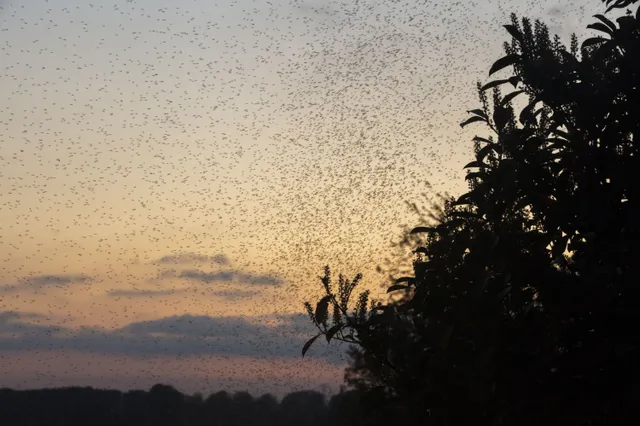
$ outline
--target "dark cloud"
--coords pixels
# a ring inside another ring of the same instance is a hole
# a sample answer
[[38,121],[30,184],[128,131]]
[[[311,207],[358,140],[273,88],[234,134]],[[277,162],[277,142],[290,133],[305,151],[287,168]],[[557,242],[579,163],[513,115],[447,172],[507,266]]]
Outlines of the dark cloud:
[[[155,290],[116,289],[112,290],[107,293],[110,297],[141,298],[149,298],[167,296],[182,294],[191,291],[195,291],[199,289],[191,287],[189,288],[177,289]],[[228,290],[224,290],[214,291],[210,293],[211,295],[223,298],[230,301],[236,301],[245,298],[260,295],[260,292],[255,290],[230,289]]]
[[186,252],[188,253],[179,253],[165,256],[153,262],[157,264],[173,264],[177,265],[181,264],[204,263],[215,263],[223,265],[229,265],[230,263],[228,259],[225,255],[221,254],[210,256]]
[[40,314],[28,312],[4,311],[0,313],[0,326],[1,328],[4,324],[8,324],[11,320],[32,319],[43,319],[47,316]]
[[[279,277],[264,275],[258,275],[244,272],[232,271],[205,272],[197,270],[186,270],[179,273],[174,269],[159,272],[156,278],[148,280],[148,282],[155,282],[167,279],[175,278],[179,278],[196,281],[208,284],[216,282],[220,282],[240,284],[250,284],[258,286],[277,286],[283,283]],[[167,289],[115,289],[108,292],[108,295],[114,297],[142,297],[167,296],[175,294],[179,294],[191,291],[202,291],[202,287],[195,286],[186,288],[178,289],[171,288]],[[210,295],[221,297],[232,301],[261,294],[257,289],[244,289],[228,289],[212,291]]]
[[173,269],[169,269],[160,272],[157,278],[161,279],[166,278],[173,278],[178,277],[178,273],[177,270]]
[[181,278],[192,279],[200,281],[207,283],[225,281],[233,281],[234,276],[233,272],[224,271],[207,273],[205,272],[194,270],[185,270],[180,275]]
[[185,270],[180,275],[181,278],[196,280],[206,283],[219,282],[235,282],[259,285],[269,285],[276,286],[282,284],[282,281],[279,277],[266,275],[256,275],[249,273],[230,271],[206,272],[195,270]]
[[310,13],[315,15],[319,15],[332,16],[336,15],[340,12],[326,5],[312,4],[306,3],[302,3],[297,6],[298,10],[299,10],[303,13]]
[[[109,291],[107,294],[112,297],[122,297],[129,298],[138,297],[143,298],[147,297],[152,298],[156,296],[160,297],[181,294],[192,291],[194,292],[200,290],[195,287],[188,287],[190,288],[157,290],[153,289],[147,290],[125,289],[117,289]],[[259,295],[261,293],[256,290],[229,289],[209,292],[211,295],[223,298],[230,301],[236,301],[240,299]]]
[[[220,317],[189,315],[173,316],[150,321],[135,322],[116,330],[84,327],[77,329],[57,326],[27,323],[28,315],[12,312],[0,312],[0,351],[14,350],[19,351],[50,349],[55,350],[71,350],[96,353],[135,356],[149,356],[168,355],[172,356],[205,355],[300,358],[302,345],[316,332],[305,315],[282,315],[270,318],[255,318],[255,323],[244,317]],[[319,342],[307,355],[321,357],[335,364],[343,364],[345,360],[343,353],[345,348],[334,343],[330,346]]]
[[38,290],[49,287],[62,288],[68,287],[69,285],[82,284],[90,280],[90,277],[83,275],[68,275],[63,274],[59,275],[37,275],[20,279],[17,283],[0,286],[0,293],[10,293],[20,291]]
[[166,279],[179,278],[179,272],[175,269],[168,269],[160,271],[159,271],[155,277],[145,280],[149,283],[157,283]]
[[219,317],[188,315],[181,315],[162,318],[155,320],[132,323],[117,331],[126,334],[130,333],[136,336],[144,336],[152,334],[159,334],[186,337],[208,338],[221,339],[232,337],[249,336],[256,336],[272,331],[263,325],[254,324],[241,317]]
[[[28,334],[36,338],[46,338],[52,334],[60,331],[60,327],[45,325],[34,324],[24,320],[41,320],[46,319],[46,316],[39,314],[26,312],[6,311],[0,313],[0,333],[4,336],[11,336],[14,338],[19,338],[24,335]],[[0,351],[3,346],[0,342]],[[4,338],[0,338],[1,343]]]
[[146,297],[163,296],[167,296],[176,294],[180,294],[188,291],[190,289],[177,289],[155,290],[146,290],[124,289],[114,289],[116,290],[109,291],[107,295],[114,297]]
[[213,292],[213,295],[224,298],[231,301],[235,301],[241,299],[258,295],[261,293],[254,290],[249,290],[233,289],[231,290],[222,290]]

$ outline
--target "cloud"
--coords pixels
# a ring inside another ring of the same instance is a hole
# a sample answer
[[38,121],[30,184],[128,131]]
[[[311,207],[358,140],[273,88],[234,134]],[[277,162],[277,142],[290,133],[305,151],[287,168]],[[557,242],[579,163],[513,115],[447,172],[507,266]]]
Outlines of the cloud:
[[186,253],[181,253],[164,256],[161,258],[153,262],[157,264],[173,264],[178,265],[182,264],[203,263],[215,263],[223,265],[229,265],[230,263],[227,257],[222,254],[211,256],[194,253],[184,252]]
[[305,2],[298,5],[296,8],[304,14],[309,13],[316,15],[320,15],[333,16],[338,14],[340,12],[326,5],[311,4]]
[[146,290],[124,289],[116,289],[108,292],[108,295],[114,297],[147,297],[162,296],[166,296],[183,293],[189,291],[189,289],[177,289],[155,290]]
[[225,281],[233,281],[234,277],[234,272],[224,272],[224,271],[212,273],[206,273],[201,271],[193,270],[187,270],[182,272],[179,276],[186,279],[192,279],[200,281],[207,283]]
[[[0,313],[0,335],[4,336],[11,335],[15,338],[28,334],[34,337],[46,339],[50,335],[59,331],[60,327],[55,326],[34,324],[23,321],[27,319],[34,319],[41,320],[46,319],[46,316],[39,314],[27,312],[5,311]],[[0,342],[4,341],[4,338],[0,337]],[[0,344],[0,351],[2,348],[2,342]]]
[[[27,351],[40,349],[59,350],[73,350],[82,352],[145,357],[162,355],[177,356],[200,355],[239,356],[283,358],[300,358],[303,344],[316,333],[308,318],[303,315],[282,315],[271,318],[254,318],[255,323],[245,317],[235,316],[220,317],[191,315],[172,316],[150,321],[135,322],[115,330],[91,327],[73,329],[61,326],[34,324],[23,321],[27,317],[17,312],[0,312],[0,351]],[[308,356],[317,356],[335,364],[344,364],[344,348],[332,343],[331,346],[319,342],[310,352]],[[274,321],[273,325],[266,325],[270,321]]]
[[4,285],[0,287],[0,292],[5,293],[10,293],[20,291],[39,290],[47,287],[64,288],[68,287],[70,285],[81,284],[90,280],[90,277],[83,275],[71,275],[61,274],[59,275],[39,275],[28,277],[24,277],[14,284]]
[[[168,279],[178,278],[207,284],[218,282],[241,284],[250,284],[256,286],[279,286],[283,281],[277,276],[264,275],[235,271],[204,272],[199,270],[186,270],[179,272],[174,269],[169,269],[158,273],[156,277],[146,281],[152,283]],[[176,294],[180,294],[191,291],[196,292],[202,292],[203,288],[199,285],[190,287],[177,289],[173,288],[165,289],[160,288],[152,289],[115,289],[108,292],[108,295],[114,297],[141,297],[168,296]],[[254,289],[223,289],[209,292],[211,295],[225,298],[230,301],[234,301],[239,299],[258,295],[260,292]]]
[[205,272],[197,270],[185,270],[180,275],[181,278],[200,281],[205,283],[220,282],[236,282],[259,285],[271,285],[276,286],[282,284],[282,280],[278,276],[260,275],[255,275],[250,273],[231,271]]
[[143,336],[151,334],[160,334],[187,337],[210,338],[222,338],[246,336],[255,336],[271,331],[265,330],[264,326],[251,323],[242,317],[216,317],[196,315],[182,315],[162,318],[155,320],[138,322],[132,323],[118,330],[123,333],[130,333],[136,336]]
[[27,312],[8,311],[0,312],[0,329],[4,324],[8,324],[12,320],[20,320],[24,318],[28,318],[35,319],[33,318],[42,319],[47,317],[44,315],[35,313]]
[[[109,291],[107,294],[112,297],[118,297],[133,298],[138,297],[143,298],[147,297],[149,298],[176,295],[182,294],[188,292],[194,292],[200,290],[195,287],[187,287],[189,288],[157,290],[155,289],[144,290],[128,289],[117,289]],[[254,290],[229,289],[209,292],[211,295],[223,298],[230,301],[236,301],[240,299],[259,295],[260,291]]]

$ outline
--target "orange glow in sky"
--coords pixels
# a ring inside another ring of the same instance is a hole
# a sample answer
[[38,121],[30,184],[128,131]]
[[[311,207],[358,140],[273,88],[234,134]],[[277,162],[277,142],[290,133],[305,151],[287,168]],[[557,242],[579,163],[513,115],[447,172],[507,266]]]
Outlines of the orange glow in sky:
[[[23,387],[58,386],[71,384],[128,388],[164,382],[189,391],[212,391],[211,387],[282,393],[293,388],[313,388],[325,382],[334,388],[342,381],[342,364],[330,355],[342,349],[321,343],[305,360],[300,358],[301,345],[313,332],[303,314],[302,302],[318,296],[318,277],[326,263],[351,277],[360,271],[376,297],[384,297],[384,277],[374,270],[390,254],[390,242],[417,219],[404,204],[441,191],[464,191],[463,166],[471,155],[473,130],[457,126],[476,105],[475,81],[486,80],[489,65],[500,56],[509,12],[543,18],[565,38],[585,16],[584,6],[554,7],[555,1],[534,2],[491,0],[477,2],[371,0],[347,3],[335,1],[152,1],[8,0],[0,6],[0,355],[0,386]],[[173,326],[193,317],[199,325],[175,335]],[[151,346],[154,338],[167,354],[136,346],[135,339]],[[235,324],[237,336],[229,329],[220,341],[216,333],[223,324]],[[135,328],[134,337],[118,346],[119,333]],[[211,343],[211,354],[205,355],[198,339]],[[187,339],[183,353],[175,349],[182,338]],[[263,350],[258,335],[269,341]]]

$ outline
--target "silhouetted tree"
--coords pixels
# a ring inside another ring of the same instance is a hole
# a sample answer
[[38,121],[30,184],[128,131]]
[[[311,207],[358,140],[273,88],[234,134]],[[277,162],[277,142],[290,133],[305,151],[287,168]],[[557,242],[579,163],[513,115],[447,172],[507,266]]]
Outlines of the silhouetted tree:
[[[468,164],[469,193],[445,202],[440,222],[414,229],[411,234],[424,236],[422,246],[415,250],[414,275],[398,278],[388,291],[399,296],[384,304],[369,305],[368,292],[361,292],[351,312],[350,296],[361,275],[350,281],[340,276],[337,288],[333,288],[329,268],[321,279],[326,295],[314,306],[304,305],[320,332],[303,347],[303,355],[319,335],[356,344],[345,379],[359,389],[368,388],[377,408],[384,399],[404,414],[438,425],[467,424],[473,422],[526,425],[635,424],[639,418],[633,405],[637,402],[638,334],[631,325],[638,322],[638,259],[640,239],[637,222],[639,153],[635,137],[638,133],[640,98],[638,92],[640,32],[638,12],[617,18],[617,24],[600,14],[590,27],[605,36],[589,38],[580,47],[574,34],[568,49],[541,22],[513,18],[505,27],[513,39],[504,46],[506,55],[491,66],[490,75],[512,66],[514,75],[478,86],[481,105],[462,126],[481,122],[491,134],[474,138],[474,160]],[[627,7],[631,1],[606,1],[611,8]],[[501,90],[509,84],[515,89],[504,96]],[[528,97],[520,108],[513,105]]]
[[314,391],[300,391],[288,394],[282,399],[281,403],[282,415],[280,419],[282,426],[310,426],[316,424],[323,424],[325,419],[325,395]]
[[280,407],[276,398],[269,394],[265,394],[255,400],[254,407],[254,418],[256,419],[255,424],[268,426],[273,425],[280,425]]
[[184,395],[171,386],[160,384],[152,386],[148,394],[149,407],[154,419],[153,422],[156,425],[168,425],[182,424],[181,408],[185,400]]
[[216,420],[215,425],[228,426],[233,425],[231,403],[231,396],[225,391],[220,391],[211,395],[206,400],[208,418],[215,418]]
[[296,392],[285,396],[281,404],[270,394],[254,399],[249,392],[237,392],[232,395],[224,391],[217,392],[204,399],[198,394],[190,396],[181,393],[171,386],[159,384],[152,387],[149,392],[138,390],[123,393],[119,391],[87,388],[71,388],[18,391],[0,388],[0,425],[5,426],[95,425],[116,426],[155,426],[159,424],[170,424],[174,426],[209,426],[228,425],[249,426],[254,425],[267,426],[296,425],[323,426],[327,424],[341,425],[354,424],[372,424],[362,422],[355,392],[351,391],[336,395],[326,404],[324,395],[314,391]]

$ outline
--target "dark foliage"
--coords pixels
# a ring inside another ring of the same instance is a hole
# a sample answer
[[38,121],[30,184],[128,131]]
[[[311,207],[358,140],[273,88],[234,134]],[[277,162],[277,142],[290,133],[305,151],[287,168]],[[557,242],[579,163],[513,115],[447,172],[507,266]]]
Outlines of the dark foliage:
[[264,426],[272,425],[285,426],[323,426],[327,424],[342,426],[362,424],[363,414],[360,409],[358,392],[348,391],[337,394],[326,401],[325,395],[314,391],[305,391],[290,393],[279,402],[269,394],[256,398],[246,392],[229,393],[221,391],[204,398],[198,394],[191,396],[183,394],[170,386],[159,384],[146,391],[136,390],[123,393],[115,390],[102,390],[84,387],[19,391],[0,388],[0,423],[4,426],[124,426]]
[[[467,166],[468,193],[444,202],[442,219],[413,230],[412,236],[423,236],[415,254],[413,275],[398,278],[388,291],[395,297],[384,304],[367,306],[369,293],[361,293],[351,311],[347,309],[354,284],[341,276],[338,289],[332,288],[329,268],[322,279],[326,295],[313,310],[309,303],[307,309],[321,336],[353,343],[352,362],[345,375],[348,384],[366,393],[367,409],[392,409],[397,419],[405,418],[435,425],[497,424],[526,425],[607,425],[640,424],[638,381],[639,362],[637,323],[640,318],[640,235],[638,231],[640,154],[637,142],[640,105],[640,34],[639,15],[629,12],[613,21],[600,14],[589,28],[602,34],[579,43],[573,35],[569,49],[541,23],[514,17],[505,28],[513,40],[505,45],[505,56],[494,63],[489,75],[513,69],[512,75],[478,86],[480,105],[461,126],[482,124],[488,134],[473,138],[475,158]],[[610,9],[627,7],[636,1],[603,0]],[[337,312],[329,323],[326,311]]]

